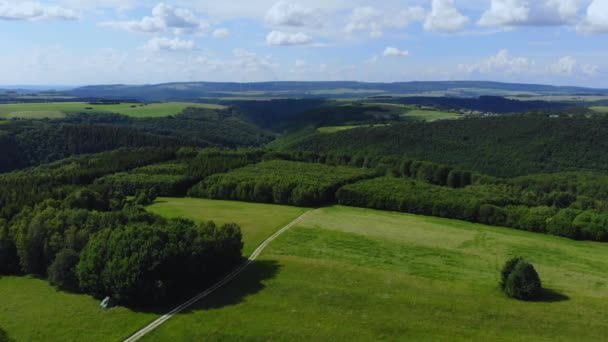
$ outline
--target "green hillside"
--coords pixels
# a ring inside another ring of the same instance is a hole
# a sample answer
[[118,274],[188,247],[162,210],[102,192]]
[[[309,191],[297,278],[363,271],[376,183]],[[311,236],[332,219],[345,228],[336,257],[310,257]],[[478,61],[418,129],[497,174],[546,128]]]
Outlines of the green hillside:
[[[421,340],[480,341],[493,340],[510,341],[601,340],[608,325],[602,314],[608,307],[606,296],[608,269],[608,251],[603,244],[580,242],[542,235],[449,220],[344,207],[333,207],[314,212],[294,228],[275,240],[252,267],[226,287],[192,309],[170,320],[143,340],[150,341],[188,340],[225,341],[260,340],[286,341],[295,340],[333,341],[340,340]],[[520,302],[506,298],[498,288],[499,272],[505,260],[513,255],[523,255],[535,264],[548,291],[540,302]]]

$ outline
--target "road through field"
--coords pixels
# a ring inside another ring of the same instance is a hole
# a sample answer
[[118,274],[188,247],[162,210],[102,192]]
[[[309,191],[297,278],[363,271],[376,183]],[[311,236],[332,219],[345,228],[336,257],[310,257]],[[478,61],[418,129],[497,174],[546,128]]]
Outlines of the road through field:
[[133,342],[137,341],[153,330],[167,321],[177,314],[188,308],[209,295],[232,280],[245,270],[261,253],[269,244],[283,233],[298,223],[314,210],[305,213],[300,216],[278,231],[263,242],[251,255],[245,263],[223,278],[208,289],[182,304],[135,333],[125,340],[124,342]]

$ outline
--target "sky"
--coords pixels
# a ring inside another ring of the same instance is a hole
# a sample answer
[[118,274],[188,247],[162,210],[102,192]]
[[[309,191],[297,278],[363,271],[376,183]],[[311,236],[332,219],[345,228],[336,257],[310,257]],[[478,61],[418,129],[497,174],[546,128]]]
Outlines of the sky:
[[0,85],[47,85],[136,84],[201,81],[255,82],[260,81],[344,81],[389,82],[447,80],[485,80],[608,88],[608,0],[214,0],[153,1],[143,0],[80,0],[30,1],[0,0]]

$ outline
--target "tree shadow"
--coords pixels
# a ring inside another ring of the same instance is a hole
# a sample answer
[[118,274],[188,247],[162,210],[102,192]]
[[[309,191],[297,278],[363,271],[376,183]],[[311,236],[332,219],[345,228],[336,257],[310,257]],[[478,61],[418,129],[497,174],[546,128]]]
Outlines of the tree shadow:
[[228,306],[236,305],[242,302],[249,296],[259,293],[266,287],[264,281],[275,278],[281,267],[277,261],[271,260],[266,260],[262,261],[253,261],[244,271],[231,281],[206,298],[195,304],[184,312],[214,309],[222,308]]
[[540,298],[539,298],[533,301],[535,302],[539,302],[550,303],[558,302],[567,301],[571,298],[570,297],[555,290],[549,289],[544,287]]
[[[247,268],[229,282],[216,290],[180,313],[187,313],[195,311],[221,308],[227,306],[239,304],[248,296],[253,295],[261,291],[265,288],[264,281],[274,278],[280,270],[280,266],[278,262],[273,260],[256,261],[251,262]],[[165,314],[181,304],[187,301],[216,283],[217,282],[213,282],[199,289],[195,292],[185,292],[169,303],[157,303],[150,306],[142,307],[129,307],[133,311],[160,314]]]

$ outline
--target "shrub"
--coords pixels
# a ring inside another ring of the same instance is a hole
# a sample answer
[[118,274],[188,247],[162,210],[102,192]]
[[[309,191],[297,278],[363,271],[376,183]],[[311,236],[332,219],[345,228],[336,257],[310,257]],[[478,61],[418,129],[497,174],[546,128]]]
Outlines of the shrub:
[[503,269],[501,286],[503,290],[509,297],[522,300],[531,300],[538,299],[542,293],[542,287],[540,278],[533,265],[521,258],[516,258],[509,260]]
[[64,249],[58,253],[54,261],[48,269],[48,279],[51,284],[59,289],[64,290],[74,291],[78,289],[78,283],[75,270],[77,264],[79,260],[79,254],[75,251],[71,249]]

